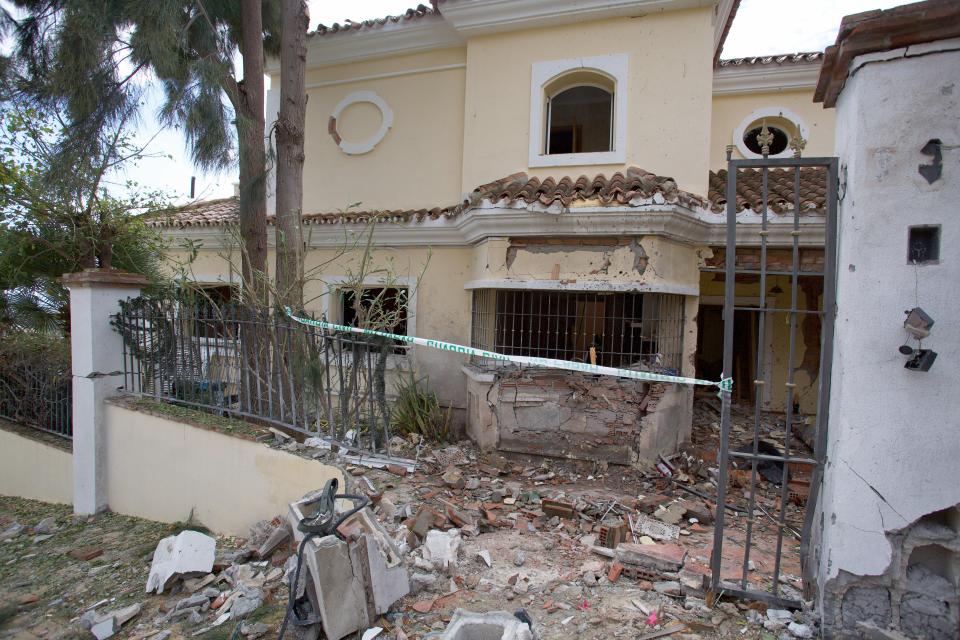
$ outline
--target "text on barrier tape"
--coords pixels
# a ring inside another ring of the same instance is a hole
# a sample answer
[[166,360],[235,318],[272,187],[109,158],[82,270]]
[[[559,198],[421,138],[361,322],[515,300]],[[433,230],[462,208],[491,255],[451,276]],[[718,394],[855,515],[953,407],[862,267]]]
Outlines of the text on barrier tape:
[[733,382],[731,378],[725,378],[718,381],[714,381],[678,376],[595,365],[586,363],[536,357],[508,355],[442,341],[402,335],[299,317],[293,314],[290,308],[285,307],[286,314],[293,320],[301,324],[339,332],[346,332],[383,337],[408,344],[413,344],[450,352],[495,360],[582,372],[586,373],[652,381],[692,385],[717,386],[722,390],[731,391]]

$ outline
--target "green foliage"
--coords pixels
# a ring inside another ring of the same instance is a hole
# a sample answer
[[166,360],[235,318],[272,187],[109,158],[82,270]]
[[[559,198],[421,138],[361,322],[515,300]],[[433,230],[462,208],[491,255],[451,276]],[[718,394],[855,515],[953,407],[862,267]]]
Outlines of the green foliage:
[[109,171],[140,157],[139,150],[131,144],[121,128],[104,137],[96,155],[87,158],[68,172],[50,171],[56,164],[57,150],[67,133],[59,127],[55,118],[35,108],[7,102],[0,110],[0,281],[0,333],[27,330],[45,333],[64,332],[68,326],[68,294],[58,279],[64,274],[97,267],[114,268],[143,274],[156,283],[162,282],[161,267],[164,245],[159,235],[144,223],[144,214],[166,204],[158,192],[140,193],[133,187],[131,196],[120,198],[109,194],[104,185]]
[[[25,17],[12,25],[16,43],[8,69],[20,97],[62,115],[69,132],[58,149],[58,162],[65,166],[96,151],[101,135],[134,117],[141,107],[142,78],[152,76],[160,81],[166,98],[159,115],[163,121],[181,129],[197,167],[220,169],[234,166],[239,87],[232,64],[241,40],[241,3],[236,0],[152,0],[134,3],[128,0],[13,0]],[[279,51],[279,2],[263,2],[264,49],[269,55]]]
[[392,424],[394,433],[403,435],[418,434],[429,441],[442,442],[448,441],[450,435],[449,424],[450,412],[443,409],[436,394],[426,389],[411,370],[406,377],[401,379],[396,385],[397,397],[393,407]]

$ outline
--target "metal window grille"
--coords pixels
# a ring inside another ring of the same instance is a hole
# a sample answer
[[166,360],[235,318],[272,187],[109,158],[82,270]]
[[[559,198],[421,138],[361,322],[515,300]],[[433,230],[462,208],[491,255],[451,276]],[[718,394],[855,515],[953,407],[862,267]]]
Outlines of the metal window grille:
[[[590,362],[590,348],[594,347],[597,365],[631,369],[679,372],[682,354],[684,311],[684,297],[675,294],[478,289],[473,294],[471,346],[504,354],[540,357],[571,361]],[[474,359],[476,365],[495,368],[500,362],[486,359]]]

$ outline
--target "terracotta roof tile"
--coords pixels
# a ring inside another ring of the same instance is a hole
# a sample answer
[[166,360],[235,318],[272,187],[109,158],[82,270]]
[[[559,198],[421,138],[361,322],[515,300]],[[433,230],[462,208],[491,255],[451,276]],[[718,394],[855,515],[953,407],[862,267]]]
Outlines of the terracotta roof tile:
[[[586,206],[625,207],[649,204],[677,204],[690,209],[720,213],[725,210],[726,170],[709,173],[708,199],[678,189],[672,178],[657,175],[634,167],[608,177],[604,175],[539,179],[520,172],[478,187],[465,200],[457,205],[426,209],[366,210],[304,214],[303,221],[310,224],[366,223],[374,219],[391,223],[445,219],[453,218],[485,202],[501,207],[534,205],[543,208],[566,209],[580,203]],[[155,227],[205,227],[227,225],[237,221],[237,197],[202,202],[154,215],[147,223]],[[826,170],[821,168],[803,168],[801,172],[801,208],[806,211],[823,211],[826,195]],[[793,169],[769,169],[770,211],[780,213],[792,210],[794,177]],[[758,210],[761,206],[761,171],[756,169],[741,170],[738,182],[738,210],[747,209]],[[269,217],[268,224],[274,224],[274,217]]]
[[390,15],[380,18],[358,21],[346,20],[343,24],[335,23],[330,26],[319,24],[314,32],[309,34],[322,36],[344,32],[353,32],[377,29],[392,24],[404,23],[422,18],[426,16],[439,15],[439,12],[435,6],[426,6],[421,4],[414,8],[407,9],[402,15]]
[[584,202],[595,201],[602,206],[610,206],[638,204],[637,200],[652,199],[659,193],[663,202],[676,203],[693,208],[704,206],[704,201],[698,196],[679,190],[675,181],[671,178],[657,175],[635,167],[631,167],[623,172],[618,172],[609,177],[599,174],[592,179],[584,175],[575,179],[571,177],[538,179],[521,172],[479,187],[471,194],[471,202],[486,200],[495,203],[507,203],[523,202],[529,205],[538,203],[546,208],[556,204],[568,207],[577,201]]
[[817,52],[806,52],[788,53],[764,56],[759,56],[725,59],[721,59],[718,64],[719,67],[754,66],[767,65],[777,65],[800,64],[815,62],[821,62],[824,56],[823,52],[815,51]]
[[[800,170],[800,207],[802,211],[821,212],[825,209],[827,191],[826,186],[827,173],[824,167],[805,167]],[[794,168],[774,168],[768,170],[768,189],[770,196],[768,202],[768,210],[778,213],[793,211],[795,175]],[[738,173],[737,186],[738,211],[748,209],[759,211],[762,207],[762,169],[743,169]],[[710,171],[708,185],[708,197],[712,211],[719,212],[725,211],[726,203],[727,170],[721,170],[717,172]]]

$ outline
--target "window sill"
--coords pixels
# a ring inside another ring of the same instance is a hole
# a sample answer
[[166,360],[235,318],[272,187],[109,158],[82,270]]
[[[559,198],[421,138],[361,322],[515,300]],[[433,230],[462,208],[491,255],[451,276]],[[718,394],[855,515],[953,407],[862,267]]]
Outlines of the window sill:
[[539,167],[568,166],[621,164],[625,162],[625,151],[611,151],[609,152],[575,153],[567,154],[545,154],[531,155],[528,162],[530,168]]

